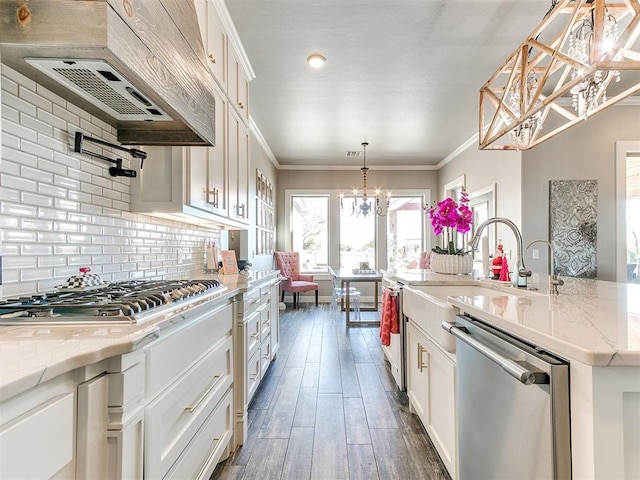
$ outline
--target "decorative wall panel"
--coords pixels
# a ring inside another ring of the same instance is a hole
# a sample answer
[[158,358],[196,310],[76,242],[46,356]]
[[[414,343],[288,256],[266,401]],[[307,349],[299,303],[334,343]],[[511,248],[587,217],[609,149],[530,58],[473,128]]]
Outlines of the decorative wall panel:
[[549,189],[550,195],[549,207],[550,231],[550,240],[554,249],[555,273],[565,276],[588,278],[595,278],[597,274],[597,180],[551,180]]

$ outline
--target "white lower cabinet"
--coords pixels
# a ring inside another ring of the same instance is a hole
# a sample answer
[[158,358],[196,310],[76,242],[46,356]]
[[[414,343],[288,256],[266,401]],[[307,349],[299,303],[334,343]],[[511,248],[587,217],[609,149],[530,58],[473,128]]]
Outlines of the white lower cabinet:
[[456,430],[456,370],[455,355],[447,352],[440,346],[425,332],[416,326],[415,322],[409,319],[406,330],[407,364],[407,392],[412,410],[418,415],[453,480],[457,479]]
[[236,384],[234,405],[235,411],[235,441],[236,447],[242,445],[247,435],[248,420],[247,416],[249,404],[267,371],[278,349],[279,327],[278,292],[278,281],[267,281],[260,285],[250,287],[246,292],[237,296],[235,304],[236,308],[235,346]]
[[13,415],[3,404],[0,432],[0,479],[61,479],[74,478],[75,454],[75,392],[57,394],[52,390],[53,397],[31,408],[8,421]]
[[233,396],[233,368],[232,305],[228,303],[202,311],[200,317],[174,330],[170,329],[156,341],[145,347],[146,384],[144,418],[144,479],[177,478],[209,478],[218,462],[230,453],[233,425],[229,401]]

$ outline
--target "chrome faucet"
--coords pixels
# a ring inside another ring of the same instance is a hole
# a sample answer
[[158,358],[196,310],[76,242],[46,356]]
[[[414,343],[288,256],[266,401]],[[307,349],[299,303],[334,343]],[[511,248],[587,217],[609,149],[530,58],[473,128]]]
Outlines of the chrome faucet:
[[494,217],[485,221],[477,227],[473,237],[469,240],[469,245],[473,250],[477,249],[481,234],[486,227],[487,226],[494,223],[502,223],[508,226],[513,232],[517,241],[517,273],[514,277],[513,284],[517,287],[527,287],[527,278],[531,276],[531,271],[527,270],[524,264],[523,253],[523,241],[522,236],[518,228],[511,220],[501,217]]
[[555,273],[555,265],[554,250],[552,245],[549,241],[538,239],[529,243],[529,245],[525,248],[529,249],[533,244],[538,243],[542,243],[546,244],[549,248],[549,253],[550,257],[549,262],[549,293],[556,295],[559,293],[558,287],[564,285],[564,281]]

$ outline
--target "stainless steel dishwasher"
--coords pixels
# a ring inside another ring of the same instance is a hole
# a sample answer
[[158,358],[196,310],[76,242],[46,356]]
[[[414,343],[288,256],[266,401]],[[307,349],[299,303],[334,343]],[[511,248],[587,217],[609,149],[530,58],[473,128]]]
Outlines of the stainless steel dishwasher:
[[569,401],[569,366],[567,362],[531,344],[507,334],[471,316],[457,316],[455,324],[443,323],[442,327],[456,337],[457,379],[457,420],[459,480],[499,480],[553,479],[562,480],[571,478],[570,420]]

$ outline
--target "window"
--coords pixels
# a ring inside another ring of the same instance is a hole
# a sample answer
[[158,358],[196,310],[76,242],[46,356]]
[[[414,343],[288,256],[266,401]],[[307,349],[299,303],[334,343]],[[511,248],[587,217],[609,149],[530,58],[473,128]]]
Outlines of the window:
[[376,244],[375,225],[376,215],[372,213],[366,216],[354,216],[348,211],[340,211],[340,269],[352,269],[361,268],[361,263],[368,263],[369,268],[376,269]]
[[423,211],[424,197],[406,196],[391,196],[386,220],[387,230],[387,255],[388,267],[391,269],[418,268],[420,256],[424,243],[424,233],[425,215]]
[[382,217],[370,213],[367,217],[356,217],[341,211],[338,190],[314,189],[286,189],[285,194],[285,220],[284,228],[289,234],[278,248],[283,250],[300,252],[301,270],[316,275],[326,271],[325,265],[329,265],[335,269],[349,269],[358,268],[366,261],[371,269],[405,268],[415,260],[419,260],[420,252],[429,249],[431,242],[427,230],[428,221],[421,207],[431,201],[430,190],[403,190],[392,193],[388,214]]
[[301,270],[312,270],[319,269],[328,264],[328,224],[329,196],[295,195],[291,197],[291,240],[292,250],[300,252]]

